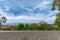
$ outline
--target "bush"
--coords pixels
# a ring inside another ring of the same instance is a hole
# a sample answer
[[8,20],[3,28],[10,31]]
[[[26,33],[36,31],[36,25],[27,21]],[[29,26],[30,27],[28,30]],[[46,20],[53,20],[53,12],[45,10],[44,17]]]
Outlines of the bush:
[[21,23],[16,26],[18,27],[15,27],[15,30],[24,30],[24,24]]

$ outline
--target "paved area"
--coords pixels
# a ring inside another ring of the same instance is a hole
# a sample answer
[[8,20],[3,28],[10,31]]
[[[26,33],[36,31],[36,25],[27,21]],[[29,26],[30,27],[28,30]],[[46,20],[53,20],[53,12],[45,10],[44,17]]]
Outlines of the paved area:
[[60,31],[0,31],[0,40],[60,40]]

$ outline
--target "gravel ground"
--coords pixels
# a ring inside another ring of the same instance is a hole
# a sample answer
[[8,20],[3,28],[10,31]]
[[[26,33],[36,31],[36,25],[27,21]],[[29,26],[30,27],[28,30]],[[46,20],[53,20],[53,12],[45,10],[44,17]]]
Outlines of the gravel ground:
[[60,31],[0,31],[0,40],[60,40]]

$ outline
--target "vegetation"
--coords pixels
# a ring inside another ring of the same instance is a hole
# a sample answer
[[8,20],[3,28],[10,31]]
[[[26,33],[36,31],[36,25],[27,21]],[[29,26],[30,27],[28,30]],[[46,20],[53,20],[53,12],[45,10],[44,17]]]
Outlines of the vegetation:
[[[4,16],[0,17],[0,25],[1,27],[2,23],[5,23],[7,20],[5,16]],[[1,13],[0,15],[1,16]]]
[[60,30],[60,12],[56,15],[56,19],[54,25],[58,26],[57,27],[57,30]]
[[52,5],[52,10],[55,10],[56,8],[56,6],[58,6],[58,10],[60,10],[60,0],[54,0],[53,4]]
[[17,27],[15,27],[15,30],[24,30],[24,24],[20,23],[20,25],[19,23]]
[[23,24],[21,23],[17,25],[14,29],[17,30],[55,30],[56,29],[53,25],[49,24],[47,24],[47,23],[42,21],[42,22],[29,24]]
[[52,9],[53,10],[57,9],[55,7],[57,6],[59,11],[57,15],[56,14],[56,19],[54,23],[55,26],[57,26],[56,30],[60,30],[60,0],[54,0],[54,1],[52,5],[53,6]]

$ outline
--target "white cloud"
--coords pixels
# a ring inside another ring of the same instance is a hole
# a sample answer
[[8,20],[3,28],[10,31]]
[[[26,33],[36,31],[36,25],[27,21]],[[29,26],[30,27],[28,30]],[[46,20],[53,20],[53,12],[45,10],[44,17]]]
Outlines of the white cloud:
[[20,22],[25,23],[32,23],[42,21],[46,21],[48,23],[53,23],[56,17],[54,16],[50,17],[50,16],[56,14],[54,12],[50,12],[49,15],[39,14],[38,14],[34,16],[21,16],[23,15],[19,16],[14,16],[8,17],[8,19],[7,23],[13,22],[14,23],[22,23]]
[[49,17],[52,15],[56,14],[57,11],[53,12],[51,12],[47,15],[43,14],[45,13],[39,14],[34,15],[36,16],[25,16],[19,15],[21,16],[15,16],[12,14],[8,14],[2,10],[0,10],[0,11],[2,14],[2,15],[6,16],[8,20],[7,19],[7,24],[10,23],[32,23],[42,21],[46,21],[48,23],[54,23],[54,21],[56,17],[55,16]]
[[38,8],[42,9],[46,8],[46,6],[50,3],[52,2],[50,1],[44,1],[40,3],[37,3],[39,4],[32,9],[34,9]]
[[54,17],[47,18],[45,21],[50,24],[52,23],[53,24],[55,22],[56,16],[52,16]]

